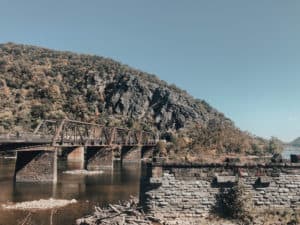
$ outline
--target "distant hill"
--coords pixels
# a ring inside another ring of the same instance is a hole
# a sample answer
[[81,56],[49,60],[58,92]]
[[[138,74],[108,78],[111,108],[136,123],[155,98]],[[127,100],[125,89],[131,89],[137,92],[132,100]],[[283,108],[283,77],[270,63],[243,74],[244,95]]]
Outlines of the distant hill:
[[203,100],[195,99],[187,93],[174,85],[170,85],[153,75],[137,70],[108,58],[90,55],[77,54],[69,52],[56,51],[38,47],[7,43],[0,46],[0,132],[31,131],[38,121],[42,119],[58,119],[67,118],[98,123],[143,129],[159,132],[161,137],[169,141],[168,148],[163,148],[166,154],[178,154],[182,153],[197,154],[204,151],[247,153],[261,153],[268,150],[268,141],[255,137],[235,127],[234,123]]
[[288,144],[295,147],[300,147],[300,137],[297,138],[291,142],[289,143]]

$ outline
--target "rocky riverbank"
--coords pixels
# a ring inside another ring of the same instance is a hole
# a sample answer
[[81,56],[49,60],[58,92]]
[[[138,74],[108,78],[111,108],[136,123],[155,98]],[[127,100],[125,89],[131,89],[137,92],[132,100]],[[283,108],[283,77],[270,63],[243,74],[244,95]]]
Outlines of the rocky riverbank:
[[127,202],[111,205],[113,204],[109,204],[106,208],[95,207],[95,211],[93,215],[82,218],[77,220],[76,223],[78,225],[94,225],[98,224],[105,225],[145,225],[164,224],[160,220],[153,217],[147,215],[143,212],[142,208],[138,206],[138,200],[135,198],[133,198]]
[[175,218],[168,220],[161,219],[159,216],[155,217],[153,215],[145,213],[139,204],[137,198],[133,198],[126,202],[114,205],[110,204],[105,208],[95,207],[95,212],[91,215],[81,218],[76,221],[76,225],[298,225],[300,220],[300,214],[299,210],[293,210],[289,209],[283,210],[275,210],[253,211],[248,219],[249,220],[225,219],[213,213],[203,213],[196,218],[192,217],[183,219],[184,218]]

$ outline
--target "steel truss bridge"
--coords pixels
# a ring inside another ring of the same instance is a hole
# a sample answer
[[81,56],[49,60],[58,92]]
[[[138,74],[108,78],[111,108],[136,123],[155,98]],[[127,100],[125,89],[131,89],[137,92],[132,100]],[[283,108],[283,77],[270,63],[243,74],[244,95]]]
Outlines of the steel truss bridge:
[[0,135],[0,150],[5,151],[1,146],[10,145],[17,145],[23,146],[33,146],[40,145],[52,147],[71,147],[75,146],[82,147],[80,146],[93,147],[104,147],[115,146],[115,145],[132,147],[137,146],[155,146],[157,142],[156,134],[140,130],[136,130],[117,127],[111,127],[99,124],[89,123],[66,119],[57,121],[55,120],[45,120],[41,121],[33,132],[29,133],[16,135],[8,134]]

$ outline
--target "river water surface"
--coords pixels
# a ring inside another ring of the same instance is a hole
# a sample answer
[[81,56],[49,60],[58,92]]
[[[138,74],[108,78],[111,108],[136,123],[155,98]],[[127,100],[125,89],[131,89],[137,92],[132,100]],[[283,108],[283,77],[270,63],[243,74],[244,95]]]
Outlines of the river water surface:
[[[139,197],[140,179],[144,170],[140,164],[125,164],[115,163],[115,167],[113,171],[106,171],[102,174],[92,175],[74,175],[62,173],[63,171],[77,169],[80,167],[80,163],[71,163],[63,160],[59,160],[58,165],[58,181],[56,184],[42,183],[14,183],[13,178],[15,163],[15,159],[8,159],[0,158],[0,225],[13,225],[22,224],[22,222],[28,215],[30,211],[16,210],[11,210],[3,209],[2,204],[6,204],[9,202],[19,202],[53,198],[56,199],[65,199],[69,200],[76,199],[77,203],[71,204],[65,207],[60,208],[56,210],[42,210],[30,212],[30,223],[25,223],[32,225],[69,225],[74,224],[75,220],[88,214],[92,213],[95,205],[105,206],[109,203],[117,203],[120,201],[129,199],[131,195]],[[289,147],[284,150],[283,156],[288,159],[290,154],[300,154],[299,148],[293,148]]]
[[66,200],[76,199],[77,203],[71,204],[65,207],[54,210],[48,210],[30,211],[30,224],[33,225],[69,225],[74,224],[75,220],[93,212],[94,206],[97,205],[103,206],[109,203],[117,203],[120,201],[129,199],[131,195],[138,196],[139,194],[141,171],[141,165],[137,164],[122,164],[116,163],[114,171],[106,171],[102,174],[92,175],[78,175],[64,174],[63,171],[75,169],[80,165],[60,160],[58,168],[58,180],[57,184],[27,183],[14,183],[13,178],[15,159],[6,159],[0,158],[0,225],[13,225],[22,224],[22,221],[28,216],[29,211],[17,210],[6,210],[1,205],[10,202],[19,202],[53,198],[58,199],[68,199]]

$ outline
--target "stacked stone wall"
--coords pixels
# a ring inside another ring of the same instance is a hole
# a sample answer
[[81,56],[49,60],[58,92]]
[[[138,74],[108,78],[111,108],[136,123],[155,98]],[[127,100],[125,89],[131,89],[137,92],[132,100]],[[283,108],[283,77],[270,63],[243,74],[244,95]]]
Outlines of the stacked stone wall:
[[288,165],[284,164],[268,166],[264,165],[242,165],[225,165],[183,165],[157,165],[152,168],[153,174],[149,175],[149,179],[141,190],[141,201],[147,211],[157,217],[168,220],[178,218],[194,218],[201,217],[211,211],[216,202],[216,196],[222,187],[229,187],[239,181],[245,188],[245,194],[249,196],[256,209],[275,208],[300,208],[300,165]]

